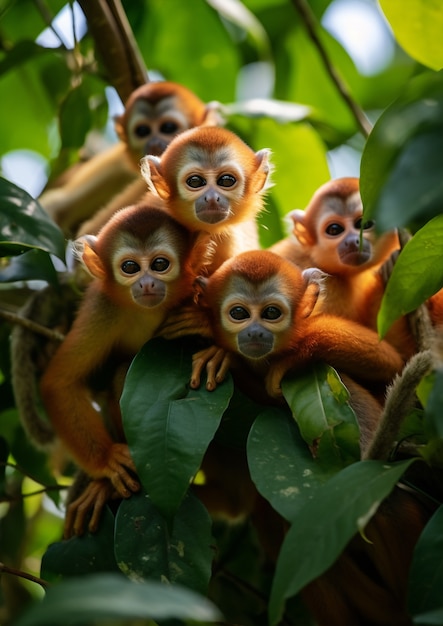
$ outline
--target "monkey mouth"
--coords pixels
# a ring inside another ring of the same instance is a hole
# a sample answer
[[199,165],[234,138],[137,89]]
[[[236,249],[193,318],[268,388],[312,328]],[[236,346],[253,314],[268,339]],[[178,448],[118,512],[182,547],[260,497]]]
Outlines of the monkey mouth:
[[209,206],[196,212],[197,218],[201,221],[208,224],[215,224],[223,221],[227,219],[229,215],[229,209],[224,209],[218,206],[212,207]]
[[148,292],[144,292],[136,297],[136,303],[143,307],[152,308],[162,303],[164,298],[164,294]]
[[248,343],[241,346],[241,350],[242,354],[247,357],[253,359],[258,359],[262,358],[268,354],[272,350],[272,346],[268,342],[252,341]]
[[346,254],[341,257],[341,261],[346,265],[354,266],[358,266],[362,265],[368,261],[370,256],[367,252],[356,250],[358,251],[353,251]]

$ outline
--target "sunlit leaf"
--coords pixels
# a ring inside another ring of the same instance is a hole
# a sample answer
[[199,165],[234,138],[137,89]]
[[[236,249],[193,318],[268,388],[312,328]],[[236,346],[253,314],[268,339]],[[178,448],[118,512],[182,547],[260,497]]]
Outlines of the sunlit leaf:
[[443,30],[443,5],[437,0],[404,0],[400,3],[396,0],[380,0],[381,7],[394,32],[395,38],[408,54],[421,63],[435,70],[443,68],[443,42],[441,34]]
[[406,245],[397,259],[386,287],[378,315],[378,329],[382,337],[386,334],[393,322],[400,317],[414,310],[443,286],[443,216],[439,215],[431,220],[420,229]]
[[65,243],[63,234],[56,224],[52,221],[36,200],[31,197],[28,193],[16,185],[0,177],[0,249],[4,255],[5,250],[12,254],[21,254],[31,247],[51,253],[64,260],[65,252]]
[[305,373],[283,379],[282,384],[283,394],[300,429],[301,435],[310,448],[314,456],[323,464],[338,468],[356,460],[360,457],[359,439],[359,429],[355,415],[348,402],[349,395],[334,370],[325,364],[320,363],[306,369]]
[[[441,591],[443,587],[443,535],[441,531],[443,524],[443,506],[440,506],[431,518],[422,532],[414,550],[409,579],[408,608],[412,615],[422,614],[438,609],[443,610],[443,605]],[[431,623],[419,621],[415,623]]]
[[312,498],[293,517],[291,527],[287,534],[280,553],[271,593],[270,608],[270,621],[273,626],[278,623],[283,613],[285,601],[299,592],[304,586],[317,577],[332,565],[351,538],[356,534],[375,512],[377,507],[388,494],[414,459],[389,465],[378,461],[364,461],[355,463],[344,469],[317,490]]
[[217,609],[208,600],[185,588],[153,582],[145,583],[135,583],[118,574],[96,574],[64,582],[49,589],[43,601],[33,606],[16,622],[16,626],[60,626],[61,615],[69,617],[69,625],[82,625],[99,620],[107,620],[106,623],[120,623],[124,619],[152,619],[156,620],[177,619],[188,619],[198,622],[208,622],[219,621],[221,617]]
[[121,402],[125,432],[140,479],[154,504],[167,519],[171,519],[181,502],[192,478],[196,473],[209,443],[214,436],[232,394],[232,382],[229,378],[213,392],[208,392],[203,385],[197,390],[190,389],[189,384],[193,354],[196,350],[194,341],[169,341],[157,339],[148,342],[134,360],[128,373]]
[[440,213],[443,199],[443,184],[441,176],[443,165],[443,156],[440,138],[443,132],[443,74],[428,72],[412,80],[401,96],[381,115],[368,139],[362,156],[360,189],[367,219],[375,219],[378,230],[387,230],[408,225],[419,226]]
[[180,583],[189,588],[206,594],[211,571],[213,557],[211,528],[212,522],[206,510],[199,500],[191,493],[187,494],[176,514],[173,521],[172,531],[169,530],[167,521],[154,506],[147,495],[140,493],[132,496],[121,503],[116,516],[115,537],[115,557],[122,572],[133,580],[153,580],[172,583]]
[[336,472],[336,468],[325,466],[313,458],[306,443],[301,437],[298,428],[287,411],[274,408],[265,411],[258,416],[253,425],[249,434],[247,450],[249,468],[251,473],[251,477],[258,490],[271,504],[275,510],[290,521],[302,505],[312,498],[316,490],[322,484]]

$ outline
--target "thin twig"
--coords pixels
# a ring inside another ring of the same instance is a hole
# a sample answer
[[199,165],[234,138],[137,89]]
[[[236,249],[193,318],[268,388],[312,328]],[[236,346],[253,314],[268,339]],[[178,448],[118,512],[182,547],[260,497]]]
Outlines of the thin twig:
[[0,572],[8,573],[13,575],[30,581],[39,584],[43,589],[47,589],[50,585],[47,581],[28,573],[8,566],[1,562],[0,563]]
[[368,137],[372,129],[372,125],[362,110],[357,104],[349,92],[345,84],[332,65],[325,49],[317,34],[317,24],[314,16],[306,0],[291,0],[294,6],[300,15],[311,39],[319,53],[325,68],[335,85],[341,96],[347,105],[356,121],[358,126],[365,137]]
[[14,324],[19,325],[37,334],[47,337],[48,339],[62,342],[65,338],[63,334],[58,331],[43,326],[29,319],[3,309],[0,309],[0,317]]

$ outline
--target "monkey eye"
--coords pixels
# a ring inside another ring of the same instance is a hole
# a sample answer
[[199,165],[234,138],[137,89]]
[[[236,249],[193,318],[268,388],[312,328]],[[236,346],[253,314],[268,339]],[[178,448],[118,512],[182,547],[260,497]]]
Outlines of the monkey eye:
[[233,175],[227,174],[223,174],[225,175],[220,176],[217,181],[217,185],[221,186],[222,187],[231,187],[236,183],[236,179]]
[[156,257],[151,264],[150,268],[155,271],[158,272],[162,272],[166,271],[169,267],[171,262],[167,259],[163,257]]
[[280,309],[277,307],[272,305],[267,307],[262,311],[261,316],[263,319],[268,320],[275,320],[281,317],[282,313]]
[[360,218],[355,221],[354,225],[356,229],[361,230],[359,229],[367,230],[372,228],[375,224],[375,222],[371,220],[362,223],[362,218]]
[[142,138],[147,137],[151,132],[151,127],[145,124],[140,124],[134,128],[134,134],[138,137]]
[[192,188],[197,188],[202,187],[206,185],[206,181],[202,176],[196,175],[191,175],[186,181],[187,185]]
[[230,317],[233,319],[238,321],[246,319],[250,317],[249,313],[244,307],[240,306],[234,306],[229,312]]
[[344,227],[340,224],[335,223],[328,225],[328,226],[325,231],[328,235],[332,236],[336,236],[340,234],[345,230]]
[[132,260],[126,260],[121,263],[121,269],[123,273],[130,275],[134,274],[140,271],[140,269],[141,269],[139,264]]
[[175,133],[178,129],[178,124],[175,122],[171,121],[167,121],[163,123],[162,123],[160,127],[160,132],[166,134],[171,134]]

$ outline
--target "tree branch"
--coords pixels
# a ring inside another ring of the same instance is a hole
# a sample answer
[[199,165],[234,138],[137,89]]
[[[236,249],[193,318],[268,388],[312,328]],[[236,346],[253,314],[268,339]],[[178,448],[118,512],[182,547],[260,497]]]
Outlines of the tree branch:
[[80,5],[86,17],[89,29],[102,62],[106,70],[110,84],[114,86],[123,102],[125,102],[133,90],[147,82],[147,71],[123,9],[120,0],[79,0]]
[[19,325],[37,334],[47,337],[48,339],[62,342],[64,339],[64,335],[59,332],[41,325],[29,319],[0,308],[0,318],[2,318],[13,324]]
[[8,566],[1,562],[0,563],[0,572],[4,572],[30,581],[38,584],[46,590],[50,585],[48,582],[31,574],[25,572]]
[[318,51],[325,68],[335,85],[342,98],[350,110],[362,134],[367,138],[372,130],[372,126],[365,114],[352,97],[349,91],[331,63],[324,47],[317,33],[317,24],[314,16],[306,0],[292,0],[293,4],[300,16],[304,24],[313,43]]

